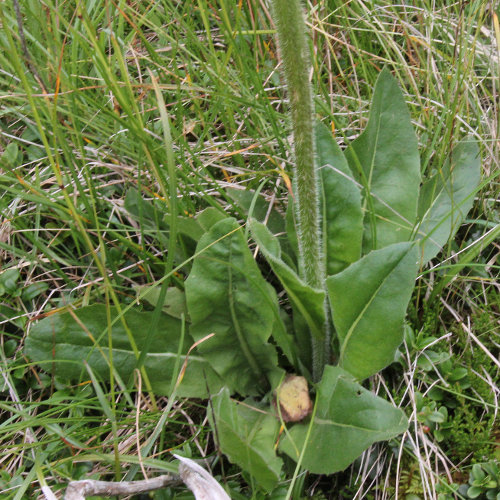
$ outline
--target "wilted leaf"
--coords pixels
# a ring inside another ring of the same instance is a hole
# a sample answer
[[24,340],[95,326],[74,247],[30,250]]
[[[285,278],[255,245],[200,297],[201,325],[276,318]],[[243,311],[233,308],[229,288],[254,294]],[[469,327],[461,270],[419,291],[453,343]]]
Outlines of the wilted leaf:
[[[366,449],[375,442],[391,439],[406,430],[408,422],[403,412],[353,381],[352,376],[338,367],[326,366],[316,396],[316,409],[311,429],[310,422],[295,424],[284,437],[279,448],[297,462],[304,446],[306,447],[301,466],[313,473],[320,474],[331,474],[345,469]],[[305,441],[310,430],[308,442]]]
[[279,405],[279,414],[284,422],[297,422],[302,420],[310,414],[313,406],[309,395],[308,384],[305,377],[294,375],[287,375],[285,379],[280,385],[276,391],[275,403],[278,408]]

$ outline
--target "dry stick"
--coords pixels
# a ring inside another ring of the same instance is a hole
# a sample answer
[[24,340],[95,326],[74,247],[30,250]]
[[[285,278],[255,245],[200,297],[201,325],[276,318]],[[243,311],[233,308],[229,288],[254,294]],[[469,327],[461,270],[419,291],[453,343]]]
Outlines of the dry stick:
[[192,492],[197,500],[231,500],[231,499],[222,487],[211,475],[211,474],[198,464],[191,459],[174,454],[172,455],[180,461],[179,469],[179,473],[182,479]]
[[143,493],[169,486],[177,485],[182,483],[177,475],[168,474],[145,480],[135,481],[112,482],[93,480],[90,479],[70,482],[66,491],[65,500],[84,500],[86,497],[100,495],[104,496],[127,495]]
[[43,92],[46,94],[48,93],[48,89],[33,63],[27,47],[24,31],[21,12],[19,2],[18,0],[13,0],[13,4],[16,16],[19,36],[21,46],[25,59],[27,65],[29,69],[42,88]]
[[209,472],[191,459],[173,454],[180,461],[179,470],[181,481],[178,476],[171,474],[163,475],[156,478],[138,481],[109,482],[94,480],[83,480],[70,482],[66,491],[65,500],[84,500],[88,496],[100,495],[105,496],[126,495],[149,492],[153,490],[176,485],[184,482],[194,494],[196,500],[231,500],[227,493],[219,483],[213,478]]

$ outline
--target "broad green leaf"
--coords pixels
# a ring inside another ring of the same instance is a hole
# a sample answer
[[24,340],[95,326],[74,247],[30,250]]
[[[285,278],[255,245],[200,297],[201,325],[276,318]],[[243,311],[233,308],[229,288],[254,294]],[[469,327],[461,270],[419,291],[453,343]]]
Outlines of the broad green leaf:
[[[47,371],[70,381],[79,382],[86,371],[82,363],[86,361],[95,373],[106,380],[109,379],[110,369],[109,365],[110,357],[108,333],[108,314],[106,306],[98,304],[78,309],[71,314],[66,312],[52,314],[33,325],[27,338],[25,352],[30,359],[38,363]],[[169,395],[172,380],[177,380],[178,372],[174,369],[180,370],[186,354],[193,341],[187,336],[178,356],[181,333],[181,321],[163,314],[158,328],[154,333],[144,364],[154,392],[160,395]],[[206,361],[193,351],[189,356],[186,371],[176,395],[187,397],[207,397],[207,387],[210,392],[218,391],[223,384],[221,380]],[[124,327],[115,308],[111,307],[109,313],[112,324],[111,336],[113,348],[112,353],[113,369],[126,382],[132,379],[137,360],[131,347]],[[152,319],[153,312],[139,312],[133,309],[125,313],[123,318],[131,331],[139,352],[146,341],[144,329]]]
[[276,456],[274,446],[277,439],[280,425],[276,417],[267,410],[248,400],[241,404],[230,399],[229,389],[225,388],[211,399],[212,415],[212,424],[220,449],[228,458],[231,462],[237,465],[252,476],[259,485],[268,492],[272,490],[278,481],[282,466],[282,460]]
[[291,241],[286,233],[286,216],[277,211],[275,207],[270,205],[261,194],[251,190],[244,190],[232,188],[227,188],[226,192],[246,215],[247,220],[250,217],[266,224],[268,228],[279,240],[282,250],[282,258],[288,265],[295,266],[294,258],[296,254],[293,245],[293,241]]
[[[196,215],[196,220],[204,232],[206,232],[216,223],[228,217],[222,212],[214,207],[208,207]],[[197,241],[200,239],[198,237]]]
[[326,262],[327,275],[336,274],[361,257],[361,253],[363,233],[363,214],[361,208],[361,194],[357,184],[342,152],[328,128],[318,122],[316,126],[316,140],[317,160],[320,176],[321,203],[322,213],[322,240]]
[[[166,292],[165,298],[161,307],[162,311],[167,314],[176,318],[181,319],[183,314],[186,320],[188,319],[185,293],[181,290],[175,287],[169,287]],[[160,298],[161,292],[161,285],[144,285],[135,287],[138,299],[143,300],[154,307],[156,307]]]
[[324,337],[325,312],[324,305],[325,293],[321,290],[315,289],[306,284],[290,267],[281,260],[281,251],[278,239],[269,231],[265,225],[257,222],[254,218],[248,221],[252,236],[258,245],[260,250],[266,258],[274,272],[280,280],[288,295],[288,296],[294,307],[301,315],[307,323],[312,334],[319,338]]
[[[124,207],[131,216],[140,223],[141,227],[155,235],[162,243],[167,244],[170,231],[168,220],[171,217],[165,213],[166,206],[164,207],[159,200],[149,201],[145,200],[137,189],[132,188],[128,190],[124,203]],[[177,230],[180,235],[187,237],[191,240],[198,241],[204,232],[196,218],[184,216],[177,216]],[[177,260],[184,260],[185,256],[179,255]]]
[[[244,190],[233,188],[228,188],[226,191],[230,198],[234,200],[235,202],[245,214],[249,215],[261,222],[267,221],[267,225],[274,234],[285,232],[285,218],[274,208],[269,206],[269,202],[266,202],[262,195],[250,190]],[[253,202],[253,210],[251,214],[248,214]]]
[[417,139],[411,121],[410,115],[398,84],[386,68],[380,74],[375,87],[368,123],[364,131],[351,145],[346,151],[346,158],[357,179],[364,187],[364,202],[367,213],[365,218],[364,253],[372,249],[382,248],[391,244],[410,240],[416,219],[420,177],[420,163]]
[[20,276],[19,270],[15,268],[11,268],[3,271],[0,275],[0,286],[4,294],[5,292],[12,293],[20,289],[20,287],[17,282]]
[[8,166],[13,167],[17,167],[16,162],[18,155],[18,145],[14,142],[9,143],[0,157],[3,163]]
[[49,284],[46,282],[36,282],[29,285],[22,290],[22,299],[26,301],[31,300],[40,295],[44,292],[49,288]]
[[475,140],[469,139],[458,144],[454,149],[440,171],[423,184],[420,194],[419,205],[419,214],[420,222],[416,239],[420,240],[421,254],[421,264],[423,265],[436,256],[449,239],[454,235],[467,214],[472,207],[475,192],[480,180],[480,163],[479,150]]
[[[336,366],[326,366],[316,396],[316,405],[311,430],[309,421],[294,425],[281,441],[279,449],[297,461],[305,445],[306,447],[301,465],[314,474],[331,474],[345,469],[365,450],[375,442],[391,439],[407,429],[408,422],[403,412],[386,401],[364,388],[353,380],[351,375]],[[309,439],[306,441],[310,429]]]
[[327,287],[333,314],[333,321],[339,340],[339,365],[360,380],[370,376],[382,369],[392,362],[397,348],[403,340],[403,322],[416,277],[417,263],[417,248],[411,243],[399,243],[372,252],[340,273],[327,279]]
[[144,200],[138,189],[132,188],[127,191],[124,202],[124,208],[133,218],[139,222],[144,230],[153,231],[155,236],[164,243],[168,242],[169,225],[164,220],[164,211],[161,211],[155,202]]
[[198,349],[231,390],[244,395],[256,394],[266,389],[266,373],[276,369],[277,357],[275,347],[267,342],[274,328],[284,328],[279,315],[277,295],[264,279],[248,247],[243,232],[234,218],[227,218],[217,223],[200,239],[197,249],[198,256],[194,260],[192,270],[185,284],[185,288],[188,310],[191,320],[190,332],[196,341],[200,341],[210,334],[215,333],[213,337],[200,343]]

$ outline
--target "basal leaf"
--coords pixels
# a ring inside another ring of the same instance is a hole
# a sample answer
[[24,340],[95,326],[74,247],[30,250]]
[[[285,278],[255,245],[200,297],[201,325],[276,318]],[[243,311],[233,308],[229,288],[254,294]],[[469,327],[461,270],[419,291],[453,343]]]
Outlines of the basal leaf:
[[419,216],[421,220],[419,224],[416,239],[420,240],[421,258],[421,266],[436,256],[449,239],[454,235],[467,214],[472,207],[475,191],[480,181],[480,163],[479,150],[475,140],[469,139],[458,144],[452,152],[441,170],[423,184],[420,194],[419,205]]
[[201,343],[198,349],[231,390],[246,395],[262,392],[266,389],[266,373],[276,369],[277,359],[275,347],[267,342],[275,328],[284,328],[279,314],[277,296],[264,279],[248,248],[243,232],[234,218],[227,218],[217,223],[200,239],[197,249],[198,256],[194,260],[192,270],[185,284],[186,297],[191,323],[190,334],[198,341],[215,332],[213,337]]
[[3,164],[7,166],[16,167],[16,160],[18,156],[18,146],[16,142],[10,142],[4,150],[0,157]]
[[357,179],[364,187],[364,203],[367,213],[365,218],[364,253],[372,249],[382,248],[394,243],[410,240],[417,213],[417,207],[420,179],[420,163],[417,139],[411,121],[410,115],[399,87],[387,69],[380,74],[376,84],[371,105],[369,120],[365,130],[351,145],[346,151],[346,158]]
[[205,232],[208,232],[211,227],[216,223],[228,217],[222,212],[214,207],[207,207],[196,215],[196,220],[199,225],[202,228],[203,232],[197,240],[198,241]]
[[327,275],[335,274],[360,258],[363,234],[363,214],[361,208],[361,198],[360,191],[351,171],[343,154],[328,128],[318,122],[316,129],[316,139],[317,159],[320,176],[320,188],[323,230],[322,234]]
[[[131,188],[127,193],[124,202],[124,207],[130,216],[137,221],[143,231],[156,237],[163,245],[168,246],[170,234],[170,227],[168,223],[170,216],[165,213],[165,207],[159,200],[149,201],[145,200],[137,189]],[[191,256],[194,250],[194,242],[198,241],[204,232],[197,219],[191,217],[181,216],[177,216],[177,229],[179,241],[182,243],[176,251],[175,262],[181,263]]]
[[[167,314],[176,318],[181,319],[183,315],[185,319],[188,320],[185,293],[181,290],[175,287],[168,287],[165,297],[161,306],[162,311]],[[135,288],[137,294],[137,298],[146,302],[156,308],[161,296],[161,285],[140,285]]]
[[281,441],[280,449],[297,462],[304,445],[306,448],[301,465],[314,474],[331,474],[345,469],[365,450],[375,442],[391,439],[407,429],[408,422],[403,412],[386,401],[367,390],[353,380],[352,376],[338,367],[326,366],[322,379],[318,386],[316,408],[309,437],[306,443],[310,422],[295,424]]
[[332,308],[333,320],[340,344],[339,365],[360,380],[375,374],[393,361],[396,350],[403,338],[403,323],[407,307],[415,283],[417,264],[417,250],[412,243],[399,243],[372,252],[340,273],[327,279],[327,288]]
[[127,192],[124,202],[124,207],[131,217],[132,217],[139,222],[144,230],[150,231],[157,236],[160,241],[167,242],[168,238],[169,226],[164,220],[164,212],[157,205],[157,203],[143,199],[140,191],[134,188],[130,188]]
[[[86,371],[82,362],[87,362],[95,374],[107,380],[110,372],[109,362],[111,358],[108,341],[108,314],[106,305],[97,304],[79,309],[71,313],[65,312],[53,314],[39,321],[32,326],[26,341],[25,352],[30,359],[40,364],[45,370],[70,381],[79,382]],[[154,333],[144,365],[154,392],[160,395],[170,395],[169,391],[173,380],[177,380],[178,372],[185,358],[188,349],[194,342],[188,335],[178,355],[181,333],[181,322],[171,316],[163,315]],[[178,396],[191,397],[207,397],[207,388],[211,392],[219,390],[223,383],[205,360],[195,353],[191,353],[183,380],[177,392]],[[112,353],[113,369],[126,382],[131,380],[137,361],[122,323],[115,308],[111,307],[109,313],[112,325],[111,336],[113,348]],[[152,320],[153,312],[139,312],[132,309],[125,313],[124,320],[132,333],[139,353],[146,341],[144,329]]]
[[228,458],[231,462],[237,465],[252,476],[259,485],[268,492],[272,490],[278,481],[282,466],[282,460],[276,456],[274,447],[279,431],[279,422],[273,414],[269,412],[269,408],[265,411],[255,403],[247,400],[244,404],[239,404],[230,398],[229,390],[225,388],[211,399],[212,415],[212,422],[220,449]]
[[314,289],[301,280],[299,276],[286,264],[281,259],[281,251],[279,242],[275,236],[268,230],[266,226],[251,218],[248,222],[252,236],[258,245],[276,275],[280,280],[287,293],[290,300],[297,311],[302,315],[310,329],[310,333],[321,339],[324,335],[325,314],[324,305],[325,294],[322,290]]
[[[265,201],[262,194],[256,194],[256,192],[252,190],[246,190],[231,188],[227,188],[226,192],[235,202],[245,214],[249,215],[261,222],[267,219],[267,224],[269,228],[274,234],[279,233],[283,233],[285,230],[285,219],[274,207],[269,207],[269,203]],[[253,210],[251,215],[249,211],[253,203]]]
[[277,211],[275,207],[265,200],[261,193],[251,190],[245,190],[229,188],[225,190],[229,196],[248,218],[251,217],[265,224],[269,229],[278,238],[282,251],[282,259],[288,264],[294,266],[295,264],[294,260],[296,253],[293,244],[286,232],[286,216]]

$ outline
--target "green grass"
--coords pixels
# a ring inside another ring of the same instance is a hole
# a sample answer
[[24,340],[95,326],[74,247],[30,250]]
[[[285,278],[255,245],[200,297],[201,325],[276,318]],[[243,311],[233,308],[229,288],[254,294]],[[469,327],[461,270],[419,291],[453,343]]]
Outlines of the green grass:
[[[194,215],[207,205],[242,217],[225,188],[255,189],[264,181],[264,197],[284,210],[290,169],[290,129],[272,22],[265,2],[216,0],[140,2],[98,0],[81,3],[78,11],[72,3],[26,0],[21,5],[25,52],[12,2],[0,4],[0,229],[1,419],[0,498],[13,499],[35,498],[44,484],[60,492],[70,478],[141,479],[141,466],[150,473],[172,469],[170,450],[180,449],[195,456],[216,457],[203,402],[173,401],[164,426],[143,460],[138,458],[169,402],[149,397],[144,379],[130,395],[102,381],[69,387],[23,358],[23,340],[38,317],[58,307],[99,302],[123,307],[136,301],[136,286],[157,282],[172,270],[174,255],[185,244],[155,218],[173,222],[176,215]],[[500,32],[490,3],[479,0],[463,3],[417,1],[403,7],[390,2],[327,1],[308,4],[308,19],[312,27],[313,73],[317,117],[332,127],[341,145],[353,139],[366,124],[372,89],[379,70],[388,65],[403,88],[420,141],[423,174],[429,174],[443,162],[453,144],[470,133],[479,141],[483,160],[483,183],[468,221],[431,267],[422,271],[409,320],[412,331],[403,350],[402,363],[374,378],[372,388],[401,404],[412,420],[409,432],[397,442],[368,451],[349,472],[319,481],[327,499],[344,490],[345,498],[403,498],[411,493],[434,499],[445,482],[466,483],[471,463],[499,459],[498,398],[499,351],[498,246],[493,239],[499,220],[499,114]],[[232,466],[217,459],[213,469],[248,496],[259,497]],[[152,214],[126,210],[125,195],[134,187],[158,209]],[[422,408],[447,407],[449,423],[461,421],[461,426],[427,425]],[[189,263],[171,278],[180,288]],[[454,380],[453,368],[464,367],[467,379]],[[182,488],[154,498],[181,498]],[[480,436],[480,442],[463,445],[467,435]],[[305,492],[314,490],[314,481],[305,480]]]

